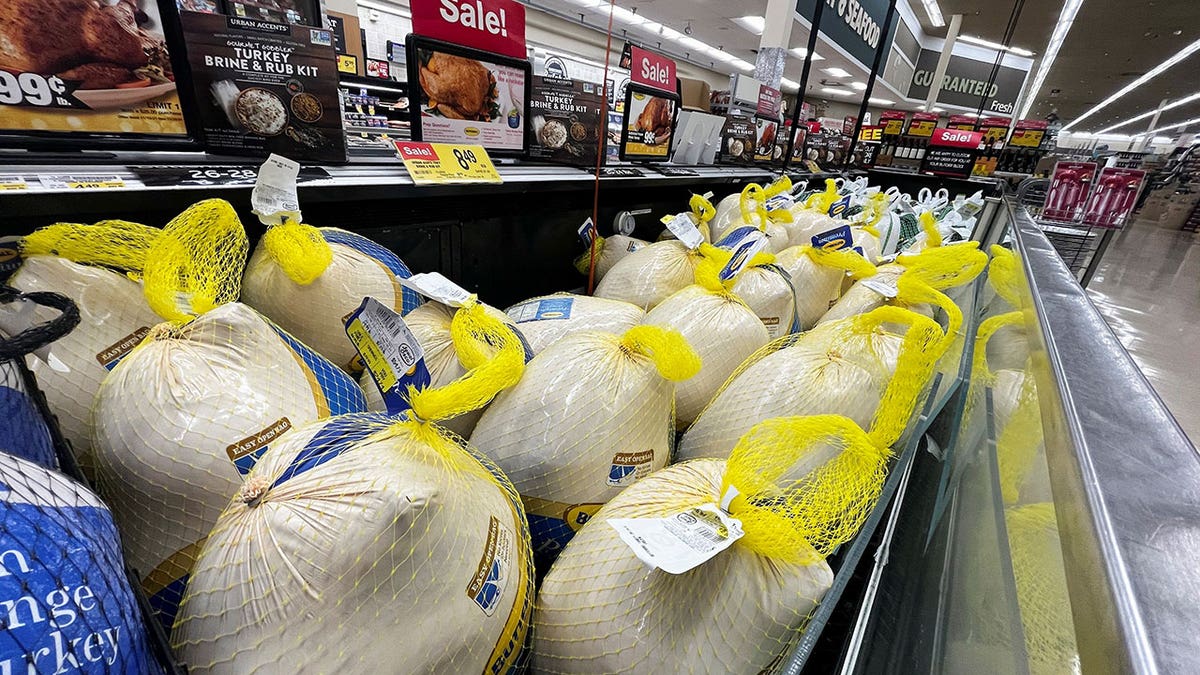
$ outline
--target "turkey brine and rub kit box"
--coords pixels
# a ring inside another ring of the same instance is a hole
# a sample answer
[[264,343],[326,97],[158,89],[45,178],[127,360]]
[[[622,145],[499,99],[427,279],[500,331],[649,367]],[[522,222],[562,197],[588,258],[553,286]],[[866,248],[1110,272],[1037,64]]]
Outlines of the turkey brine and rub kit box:
[[336,61],[330,30],[251,19],[182,11],[181,16],[200,127],[209,150],[219,153],[265,156],[273,152],[293,159],[337,162],[346,160],[345,137],[342,128]]
[[0,133],[44,135],[55,132],[70,132],[75,136],[88,133],[185,137],[186,130],[158,7],[154,0],[125,0],[121,2],[80,2],[76,0],[35,0],[21,3],[5,3],[0,11],[0,104]]
[[532,123],[530,154],[532,158],[583,166],[595,166],[599,140],[603,130],[600,116],[603,101],[602,86],[595,83],[544,76],[533,76],[530,100],[530,112]]

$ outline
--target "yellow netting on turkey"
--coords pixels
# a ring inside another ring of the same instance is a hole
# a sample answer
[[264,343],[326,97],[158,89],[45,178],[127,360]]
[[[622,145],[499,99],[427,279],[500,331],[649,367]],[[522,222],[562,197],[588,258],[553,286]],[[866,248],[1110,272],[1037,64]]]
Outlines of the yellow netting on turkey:
[[1058,527],[1053,502],[1041,502],[1026,505],[1009,507],[1004,511],[1025,645],[1031,675],[1049,675],[1063,673],[1080,673],[1081,669]]
[[201,550],[171,637],[177,653],[192,673],[228,672],[245,673],[314,672],[510,673],[518,668],[532,613],[533,573],[529,536],[521,501],[500,469],[438,423],[486,404],[497,392],[521,380],[525,354],[517,334],[473,301],[455,315],[452,327],[468,372],[446,386],[406,391],[411,409],[398,418],[369,413],[341,415],[299,425],[262,456],[226,507]]
[[[140,272],[143,301],[168,322],[151,325],[108,349],[107,371],[90,404],[91,450],[86,460],[122,534],[128,560],[149,597],[157,619],[169,628],[196,554],[228,499],[241,487],[244,476],[264,452],[298,425],[333,415],[366,410],[363,392],[354,380],[285,331],[237,299],[248,247],[246,235],[230,204],[211,199],[192,206],[171,221],[147,249]],[[84,299],[101,307],[129,301],[128,296],[103,287]]]
[[[671,466],[637,482],[604,506],[578,533],[552,567],[539,592],[534,623],[533,672],[542,673],[687,672],[768,673],[787,652],[834,579],[824,559],[834,548],[854,537],[877,502],[885,479],[889,449],[849,419],[834,415],[774,418],[756,425],[741,438],[727,460],[701,459]],[[678,523],[711,522],[694,540],[697,549],[728,539],[733,527],[719,521],[722,511],[745,533],[728,548],[680,574],[647,565],[614,527],[622,519],[661,519],[669,529],[678,529]]]
[[[237,279],[226,272],[245,263],[246,239],[232,207],[223,201],[211,200],[196,204],[161,229],[119,220],[101,221],[93,225],[60,223],[35,231],[22,240],[22,264],[9,282],[22,291],[51,291],[70,297],[79,308],[82,326],[49,346],[45,360],[30,356],[27,361],[87,476],[94,477],[91,447],[92,423],[91,408],[102,379],[163,319],[180,319],[238,297]],[[181,246],[195,245],[194,233],[203,233],[205,251],[196,268],[181,264],[177,254]],[[40,308],[34,317],[41,322],[53,317],[53,310]]]
[[776,417],[802,415],[839,414],[868,429],[888,391],[909,388],[919,398],[926,393],[934,362],[943,356],[950,343],[934,320],[903,308],[889,306],[823,325],[814,330],[777,339],[755,352],[732,374],[680,440],[677,458],[727,457],[738,439],[756,423]]

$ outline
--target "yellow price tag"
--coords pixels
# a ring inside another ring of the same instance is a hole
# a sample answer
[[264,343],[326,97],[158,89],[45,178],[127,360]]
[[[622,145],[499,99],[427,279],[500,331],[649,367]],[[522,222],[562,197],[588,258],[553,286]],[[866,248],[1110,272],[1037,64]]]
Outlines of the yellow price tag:
[[936,126],[936,121],[915,120],[911,122],[907,135],[921,137],[931,137]]
[[1029,147],[1034,148],[1039,147],[1044,136],[1045,132],[1041,130],[1022,129],[1018,129],[1013,131],[1012,135],[1009,141],[1009,145],[1019,147]]
[[79,175],[49,175],[38,178],[45,189],[102,189],[121,188],[125,187],[125,181],[118,176],[104,175],[83,176]]
[[503,182],[486,150],[481,145],[474,145],[396,141],[395,145],[398,155],[405,165],[415,184],[496,183]]
[[0,191],[17,190],[24,190],[28,188],[28,186],[23,176],[0,176]]
[[357,74],[358,66],[358,61],[357,56],[345,54],[337,54],[337,68],[338,72],[353,74]]
[[346,327],[346,332],[361,356],[365,366],[371,372],[382,391],[387,391],[396,385],[397,378],[388,360],[380,347],[372,338],[369,332],[360,319],[356,318]]

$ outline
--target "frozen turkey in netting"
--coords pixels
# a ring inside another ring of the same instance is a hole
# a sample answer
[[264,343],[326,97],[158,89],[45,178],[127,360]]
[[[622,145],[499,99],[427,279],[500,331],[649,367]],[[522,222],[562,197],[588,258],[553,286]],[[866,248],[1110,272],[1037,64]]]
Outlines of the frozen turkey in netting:
[[169,626],[199,547],[257,459],[293,427],[315,419],[367,409],[362,390],[348,375],[244,304],[230,303],[212,310],[181,327],[168,323],[155,327],[146,342],[130,353],[102,384],[95,403],[94,447],[99,488],[123,533],[131,566],[136,570],[161,622]]
[[602,298],[561,293],[531,299],[517,304],[507,309],[506,313],[515,323],[535,354],[539,353],[555,341],[569,334],[583,330],[592,330],[620,334],[641,322],[646,313],[639,307],[630,303]]

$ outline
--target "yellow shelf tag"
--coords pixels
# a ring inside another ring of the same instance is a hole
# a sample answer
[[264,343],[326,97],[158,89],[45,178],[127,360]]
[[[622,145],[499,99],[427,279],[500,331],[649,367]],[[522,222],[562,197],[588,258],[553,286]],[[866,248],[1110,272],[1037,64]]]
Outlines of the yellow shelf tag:
[[481,145],[475,145],[395,141],[397,154],[404,163],[415,184],[499,183],[503,182],[486,150]]

